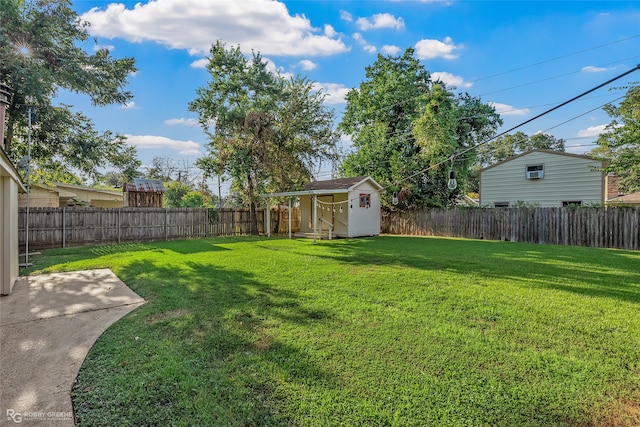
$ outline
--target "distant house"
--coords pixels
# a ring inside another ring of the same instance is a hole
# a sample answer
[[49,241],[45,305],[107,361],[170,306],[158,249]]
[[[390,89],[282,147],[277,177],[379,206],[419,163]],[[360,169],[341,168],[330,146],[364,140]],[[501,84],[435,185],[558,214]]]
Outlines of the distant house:
[[[103,189],[63,183],[52,183],[51,185],[37,184],[32,184],[29,195],[29,207],[61,207],[84,206],[111,208],[123,207],[123,192],[106,190]],[[20,207],[26,207],[27,203],[27,195],[23,193],[20,197]]]
[[124,184],[123,188],[124,196],[124,207],[162,207],[163,201],[163,196],[165,189],[163,182],[161,180],[157,180],[138,178],[134,178],[132,182]]
[[598,169],[602,167],[602,162],[589,156],[546,150],[534,150],[510,158],[481,170],[480,175],[480,205],[492,207],[508,207],[523,203],[543,207],[559,207],[571,205],[602,204],[609,198],[607,182],[607,175]]
[[332,236],[345,237],[371,236],[380,234],[380,214],[381,202],[380,193],[384,188],[369,176],[360,176],[359,177],[338,179],[312,182],[306,186],[305,190],[267,194],[262,197],[284,197],[295,198],[299,199],[300,215],[300,233],[322,232],[326,234],[330,229]]

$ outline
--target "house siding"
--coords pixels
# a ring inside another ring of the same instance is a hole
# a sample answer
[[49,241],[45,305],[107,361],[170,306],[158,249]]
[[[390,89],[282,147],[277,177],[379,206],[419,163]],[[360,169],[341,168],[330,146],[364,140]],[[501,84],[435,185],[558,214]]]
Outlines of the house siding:
[[19,272],[18,247],[18,183],[9,176],[0,176],[0,199],[2,207],[0,222],[0,293],[4,295],[10,294]]
[[[507,202],[511,205],[520,202],[538,205],[542,207],[560,207],[564,201],[580,201],[584,204],[600,203],[604,202],[603,173],[596,170],[601,166],[601,162],[591,159],[547,152],[532,152],[482,171],[480,181],[480,205],[485,206],[492,206],[496,203]],[[526,179],[526,167],[537,164],[544,164],[544,179]]]

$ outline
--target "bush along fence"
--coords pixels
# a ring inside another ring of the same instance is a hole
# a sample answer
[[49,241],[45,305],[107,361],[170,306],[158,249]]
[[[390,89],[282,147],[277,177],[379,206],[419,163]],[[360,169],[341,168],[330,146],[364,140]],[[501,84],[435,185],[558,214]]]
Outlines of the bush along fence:
[[626,207],[607,208],[603,207],[565,207],[561,208],[474,208],[413,210],[401,212],[397,211],[383,214],[381,224],[382,232],[390,234],[456,237],[504,241],[614,248],[636,250],[640,249],[640,208]]
[[[221,236],[251,235],[251,221],[249,209],[166,208],[30,208],[28,230],[29,250],[71,246],[181,239]],[[288,230],[288,213],[286,208],[274,208],[271,215],[272,234],[286,234]],[[27,217],[26,208],[20,208],[19,213],[19,247],[24,250],[27,236]],[[263,234],[265,230],[265,209],[258,209],[256,213],[258,233]],[[293,231],[297,231],[299,214],[296,209],[291,215],[296,219],[293,225]]]

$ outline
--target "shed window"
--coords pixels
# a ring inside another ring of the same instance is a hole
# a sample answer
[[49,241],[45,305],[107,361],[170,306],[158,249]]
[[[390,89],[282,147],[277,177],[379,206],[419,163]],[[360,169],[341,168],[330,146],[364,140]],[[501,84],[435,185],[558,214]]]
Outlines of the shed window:
[[582,205],[582,201],[563,201],[562,204],[563,207],[574,206],[580,206]]
[[361,193],[359,196],[359,207],[363,207],[368,208],[370,207],[370,194],[365,194]]
[[509,206],[509,202],[494,202],[494,207],[497,208],[508,208]]

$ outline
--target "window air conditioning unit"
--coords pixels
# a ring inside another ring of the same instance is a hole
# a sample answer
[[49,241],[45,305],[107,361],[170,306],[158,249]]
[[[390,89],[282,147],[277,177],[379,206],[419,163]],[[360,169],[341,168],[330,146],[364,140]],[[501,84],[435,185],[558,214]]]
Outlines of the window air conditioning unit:
[[540,170],[536,170],[538,171],[527,171],[526,174],[526,179],[542,179],[544,176],[544,171]]

